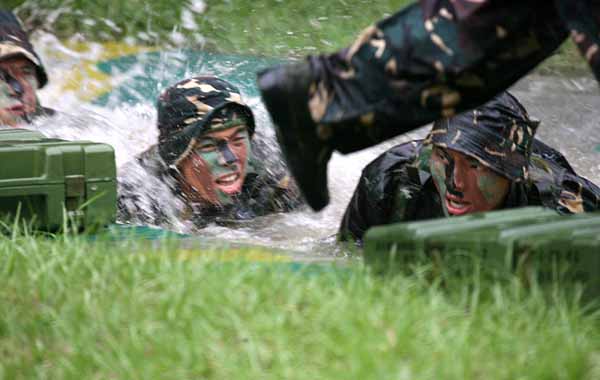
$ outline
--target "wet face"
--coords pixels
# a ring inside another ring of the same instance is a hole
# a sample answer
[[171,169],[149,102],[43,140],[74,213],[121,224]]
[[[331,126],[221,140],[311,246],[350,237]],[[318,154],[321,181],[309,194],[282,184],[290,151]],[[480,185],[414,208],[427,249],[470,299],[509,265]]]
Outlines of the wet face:
[[435,146],[431,155],[430,166],[432,176],[443,206],[449,215],[456,216],[477,212],[484,212],[502,208],[510,186],[510,180],[496,173],[482,164],[476,159],[454,150]]
[[234,197],[240,194],[245,178],[248,158],[250,154],[250,140],[247,127],[244,125],[204,134],[198,139],[193,152],[180,163],[179,168],[183,178],[182,187],[188,198],[194,201],[216,205],[226,205],[232,203]]
[[29,121],[29,116],[35,112],[37,105],[36,91],[38,87],[35,68],[34,64],[26,58],[17,56],[12,58],[5,59],[0,61],[0,125],[16,126],[21,123]]

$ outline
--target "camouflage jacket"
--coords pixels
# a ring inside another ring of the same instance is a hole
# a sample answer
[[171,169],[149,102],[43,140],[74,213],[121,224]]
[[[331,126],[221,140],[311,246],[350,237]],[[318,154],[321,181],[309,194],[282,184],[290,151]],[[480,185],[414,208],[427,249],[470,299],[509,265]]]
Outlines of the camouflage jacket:
[[[373,226],[408,221],[413,221],[444,217],[441,201],[430,174],[429,159],[431,152],[431,145],[424,145],[421,140],[398,145],[387,151],[370,163],[364,170],[342,220],[339,232],[339,240],[353,239],[360,241],[367,229]],[[562,154],[534,138],[528,181],[520,183],[512,182],[504,207],[509,208],[529,206],[542,206],[554,209],[560,214],[566,214],[593,211],[600,209],[600,188],[584,178],[577,175]]]
[[247,173],[241,194],[234,205],[226,207],[208,207],[189,202],[159,155],[156,144],[119,169],[118,192],[118,212],[117,221],[123,223],[150,225],[182,231],[187,231],[202,228],[211,223],[226,225],[276,212],[286,212],[296,208],[302,203],[297,187],[288,175],[275,173],[262,165],[263,160],[256,157],[249,160]]

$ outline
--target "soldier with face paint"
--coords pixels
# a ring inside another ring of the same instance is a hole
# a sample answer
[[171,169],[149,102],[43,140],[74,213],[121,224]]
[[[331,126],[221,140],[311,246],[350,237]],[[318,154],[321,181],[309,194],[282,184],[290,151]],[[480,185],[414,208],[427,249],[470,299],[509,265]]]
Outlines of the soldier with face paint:
[[[194,227],[203,227],[210,222],[229,223],[275,212],[289,211],[300,204],[299,193],[293,183],[285,173],[274,174],[265,167],[266,160],[260,147],[253,141],[255,122],[251,109],[244,103],[238,90],[231,84],[213,76],[199,76],[182,81],[166,89],[160,96],[158,102],[158,119],[159,139],[157,144],[140,155],[137,159],[120,170],[118,208],[120,221],[138,224],[150,224],[169,228],[177,221],[191,222]],[[158,199],[166,194],[173,202],[161,203]],[[141,193],[143,188],[151,188],[151,195]]]
[[0,11],[0,126],[16,127],[24,123],[28,123],[36,116],[52,114],[52,110],[40,106],[36,91],[46,85],[48,79],[44,68],[39,57],[35,52],[26,34],[17,18],[9,11]]
[[384,153],[365,168],[343,218],[339,233],[340,240],[361,240],[367,229],[376,225],[464,215],[472,213],[536,205],[551,208],[561,215],[600,210],[600,188],[576,174],[562,154],[533,137],[539,123],[531,119],[522,105],[510,93],[503,93],[475,110],[435,122],[426,139],[398,145]]

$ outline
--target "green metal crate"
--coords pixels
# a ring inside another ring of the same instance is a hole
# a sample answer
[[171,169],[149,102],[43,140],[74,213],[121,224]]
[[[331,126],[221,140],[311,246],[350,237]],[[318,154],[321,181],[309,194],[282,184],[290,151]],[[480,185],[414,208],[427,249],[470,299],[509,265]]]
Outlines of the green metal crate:
[[6,129],[0,129],[0,143],[5,144],[16,142],[22,142],[41,141],[47,138],[40,132],[23,129],[15,128],[8,128]]
[[424,244],[425,251],[430,252],[435,250],[442,251],[450,251],[467,250],[476,252],[482,257],[501,257],[507,259],[506,264],[513,265],[512,256],[519,253],[521,248],[548,238],[557,239],[567,239],[572,242],[572,234],[583,228],[600,228],[600,218],[592,213],[570,216],[558,216],[545,220],[541,220],[530,223],[501,223],[489,229],[467,229],[456,231],[452,234],[438,235],[431,236]]
[[542,221],[556,220],[561,217],[552,210],[537,207],[522,208],[485,213],[480,213],[450,218],[443,218],[427,221],[403,223],[380,226],[369,229],[365,235],[364,244],[364,256],[367,263],[387,263],[391,261],[401,264],[405,261],[414,261],[415,256],[423,258],[427,253],[429,241],[435,239],[449,238],[463,232],[471,233],[475,232],[492,231],[516,225],[525,225]]
[[114,222],[116,213],[116,168],[113,149],[110,145],[83,141],[75,142],[46,138],[39,132],[17,129],[0,130],[0,217],[7,219],[13,218],[19,213],[20,217],[31,222],[34,228],[52,231],[60,229],[64,224],[64,216],[81,228],[102,225]]
[[467,217],[438,220],[434,222],[406,223],[373,228],[366,234],[364,254],[366,262],[380,269],[399,269],[416,262],[428,262],[452,272],[473,270],[477,265],[485,266],[486,270],[501,269],[496,273],[517,273],[526,283],[554,280],[559,283],[580,283],[585,285],[587,295],[600,296],[600,214],[596,213],[567,216],[560,216],[552,211],[536,208],[519,209],[481,214],[479,218]]
[[[512,245],[512,254],[520,275],[530,281],[545,282],[551,280],[561,283],[578,283],[585,286],[585,297],[590,298],[597,298],[600,294],[600,214],[594,213],[585,218],[575,218],[560,225],[556,224],[545,225],[546,230],[542,232],[541,228],[534,234],[527,236],[517,236]],[[509,233],[504,234],[512,240],[514,235],[509,237]]]

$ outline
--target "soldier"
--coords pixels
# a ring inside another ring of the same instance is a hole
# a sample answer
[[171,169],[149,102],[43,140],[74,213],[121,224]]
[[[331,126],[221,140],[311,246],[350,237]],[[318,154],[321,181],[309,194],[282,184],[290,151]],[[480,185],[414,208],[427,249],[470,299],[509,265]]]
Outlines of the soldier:
[[46,72],[39,57],[34,50],[21,24],[11,11],[0,11],[0,126],[17,126],[23,122],[28,123],[36,116],[53,113],[53,111],[42,107],[39,102],[36,93],[37,89],[44,87],[48,81]]
[[275,124],[277,136],[289,166],[308,202],[317,211],[329,202],[326,180],[327,163],[334,149],[344,154],[365,148],[438,119],[451,116],[476,107],[507,88],[553,53],[570,35],[591,66],[596,78],[600,79],[600,3],[589,0],[533,0],[513,1],[491,0],[422,0],[365,29],[353,45],[334,54],[308,57],[304,62],[270,69],[259,74],[259,84],[263,99]]
[[530,119],[524,107],[510,93],[504,93],[477,109],[446,119],[435,122],[426,139],[398,145],[384,153],[365,168],[343,218],[339,235],[340,240],[361,240],[366,230],[372,226],[398,222],[464,215],[470,213],[536,205],[552,208],[560,214],[577,213],[598,210],[600,206],[600,188],[576,174],[567,161],[560,153],[533,137],[539,122]]
[[[193,226],[200,228],[211,222],[226,223],[237,220],[246,220],[269,213],[288,211],[301,204],[299,193],[290,178],[284,174],[275,174],[266,167],[267,158],[254,140],[255,122],[252,111],[243,101],[237,88],[225,81],[212,76],[199,76],[182,81],[166,89],[160,96],[158,102],[158,143],[143,153],[121,170],[119,183],[118,220],[124,222],[171,227],[178,221],[191,222]],[[143,192],[144,187],[150,190],[149,195]]]

